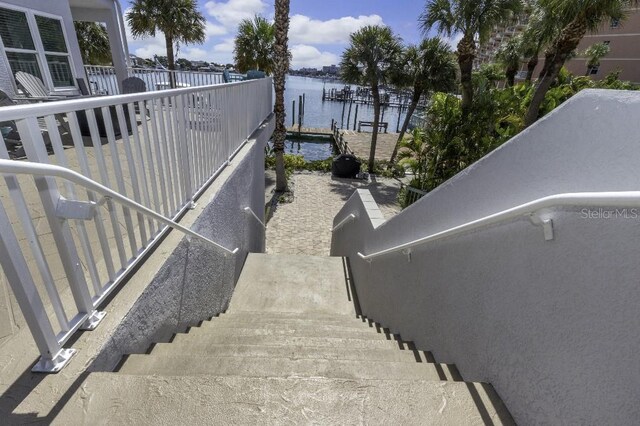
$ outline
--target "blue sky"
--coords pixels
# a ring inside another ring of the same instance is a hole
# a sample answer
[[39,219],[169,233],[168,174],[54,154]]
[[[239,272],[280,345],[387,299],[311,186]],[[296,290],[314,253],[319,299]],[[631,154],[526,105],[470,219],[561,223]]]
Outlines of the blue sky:
[[[297,69],[303,67],[319,67],[338,63],[341,52],[347,46],[350,33],[367,24],[384,24],[389,26],[408,43],[417,43],[421,36],[417,20],[425,5],[425,0],[291,0],[289,46],[292,53],[292,68]],[[238,23],[244,18],[251,17],[257,13],[273,20],[273,0],[199,0],[199,8],[207,20],[207,41],[201,45],[180,46],[179,57],[222,63],[233,63],[233,43]],[[129,51],[144,58],[165,54],[164,40],[161,35],[148,39],[140,40],[133,39],[128,30]],[[131,2],[127,0],[120,0],[124,10],[128,9]]]

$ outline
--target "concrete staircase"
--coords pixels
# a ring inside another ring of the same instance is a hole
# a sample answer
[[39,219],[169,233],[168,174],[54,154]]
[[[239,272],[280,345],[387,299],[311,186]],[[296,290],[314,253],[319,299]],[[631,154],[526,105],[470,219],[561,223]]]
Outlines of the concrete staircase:
[[510,424],[514,421],[490,385],[464,382],[453,365],[437,364],[429,352],[418,351],[411,342],[405,342],[377,324],[358,315],[341,258],[251,254],[247,260],[227,312],[175,336],[172,342],[155,344],[147,354],[127,355],[115,373],[91,373],[65,407],[63,418],[79,418],[83,424],[107,421],[113,424],[190,423],[223,424],[269,424],[292,423],[355,424]]

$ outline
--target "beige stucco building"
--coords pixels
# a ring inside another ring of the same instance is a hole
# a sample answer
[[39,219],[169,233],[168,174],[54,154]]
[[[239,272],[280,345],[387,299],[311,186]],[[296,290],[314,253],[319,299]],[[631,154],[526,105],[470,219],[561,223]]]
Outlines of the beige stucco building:
[[[583,75],[587,73],[587,60],[582,54],[589,46],[599,43],[607,43],[611,49],[608,55],[601,60],[600,66],[589,71],[592,78],[599,79],[603,78],[608,74],[619,69],[621,72],[620,79],[636,82],[640,82],[640,8],[635,8],[629,12],[628,16],[624,21],[608,20],[601,25],[597,32],[587,34],[582,40],[577,50],[577,56],[569,61],[566,66],[574,75]],[[476,66],[493,61],[496,53],[501,44],[526,28],[526,18],[522,18],[517,24],[502,28],[498,28],[493,32],[488,41],[479,48],[476,62]],[[544,61],[543,54],[541,55],[539,69]],[[527,73],[523,72],[518,75],[523,76]],[[522,70],[527,69],[523,63]]]

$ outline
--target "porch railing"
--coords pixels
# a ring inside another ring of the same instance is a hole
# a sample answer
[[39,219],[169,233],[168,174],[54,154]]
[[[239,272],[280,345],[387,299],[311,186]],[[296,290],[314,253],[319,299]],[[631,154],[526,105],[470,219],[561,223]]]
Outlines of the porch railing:
[[[123,280],[168,229],[167,222],[176,220],[219,173],[272,111],[272,82],[269,78],[245,82],[125,95],[86,98],[39,104],[0,108],[0,122],[14,123],[20,141],[0,140],[0,159],[9,160],[8,145],[21,143],[26,159],[48,170],[27,176],[15,174],[29,164],[19,160],[0,162],[0,170],[7,185],[0,187],[0,249],[0,262],[19,303],[42,356],[34,371],[58,371],[74,351],[61,348],[77,329],[94,329],[103,315],[95,309]],[[68,169],[80,173],[81,179],[71,179],[59,170]],[[110,196],[108,191],[115,191],[119,196]],[[163,215],[163,220],[148,211]]]
[[[219,72],[189,71],[136,68],[130,67],[128,70],[128,77],[137,77],[143,80],[147,87],[147,91],[165,90],[171,88],[171,81],[176,88],[181,88],[224,84],[223,73]],[[93,94],[106,94],[111,95],[120,94],[115,68],[110,66],[85,65],[85,71],[87,75],[89,87]],[[233,81],[240,80],[240,75],[234,73],[229,75]]]

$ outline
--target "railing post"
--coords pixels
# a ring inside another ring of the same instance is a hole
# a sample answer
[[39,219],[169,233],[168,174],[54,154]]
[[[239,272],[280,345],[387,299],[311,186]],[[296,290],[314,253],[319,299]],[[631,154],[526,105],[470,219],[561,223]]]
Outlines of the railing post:
[[[72,234],[68,222],[56,216],[56,207],[61,195],[54,179],[46,177],[34,177],[46,217],[52,232],[65,273],[77,307],[79,312],[87,314],[87,319],[81,328],[92,331],[97,325],[105,314],[95,310],[93,304]],[[48,155],[38,122],[34,116],[16,122],[23,144],[24,148],[29,160],[45,164],[49,163]]]
[[21,252],[19,243],[13,231],[12,226],[3,205],[0,202],[0,263],[11,288],[30,330],[41,355],[40,361],[34,366],[32,371],[39,372],[57,372],[65,365],[75,352],[72,348],[67,350],[61,348],[48,317],[44,306],[26,262]]
[[179,151],[181,151],[182,167],[185,172],[183,175],[185,179],[185,187],[186,195],[190,200],[192,206],[194,193],[193,188],[193,176],[194,170],[191,159],[190,115],[190,111],[188,109],[188,105],[185,101],[183,95],[178,95],[176,101],[177,108],[176,113],[180,126],[179,136],[178,140],[182,141],[184,149]]

